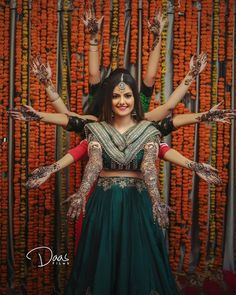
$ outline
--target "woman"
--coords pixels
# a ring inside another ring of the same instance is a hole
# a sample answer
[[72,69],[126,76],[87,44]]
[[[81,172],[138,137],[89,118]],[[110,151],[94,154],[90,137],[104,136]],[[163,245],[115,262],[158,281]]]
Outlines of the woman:
[[[71,204],[67,215],[73,218],[77,217],[82,209],[85,214],[81,237],[73,268],[65,294],[119,294],[126,295],[138,294],[142,295],[155,294],[178,294],[177,288],[171,273],[161,227],[167,224],[168,220],[167,214],[168,208],[160,199],[156,183],[155,162],[159,143],[160,133],[150,122],[143,120],[144,116],[141,106],[135,81],[131,76],[125,73],[118,73],[104,82],[104,99],[102,111],[99,122],[86,124],[85,129],[89,143],[89,159],[79,191],[70,198]],[[99,176],[98,181],[85,209],[85,197]]]

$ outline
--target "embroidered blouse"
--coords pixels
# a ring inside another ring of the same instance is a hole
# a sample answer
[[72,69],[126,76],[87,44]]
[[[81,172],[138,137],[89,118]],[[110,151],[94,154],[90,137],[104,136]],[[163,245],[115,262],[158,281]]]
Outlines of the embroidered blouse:
[[[84,127],[89,123],[94,123],[95,121],[84,119],[74,116],[69,116],[69,120],[67,125],[65,129],[68,131],[73,131],[77,133],[80,133],[81,137],[84,138]],[[173,121],[171,117],[168,117],[160,121],[157,122],[153,121],[151,123],[154,127],[160,131],[161,135],[162,136],[166,136],[171,133],[171,132],[176,130],[176,129],[173,124]]]
[[144,120],[137,124],[133,126],[123,133],[121,133],[108,123],[104,122],[100,122],[90,123],[85,126],[85,131],[87,138],[89,142],[94,141],[99,142],[102,147],[103,169],[112,170],[130,170],[134,171],[139,170],[142,162],[143,156],[143,151],[144,147],[147,142],[157,142],[159,145],[160,139],[160,131],[153,126],[151,122]]

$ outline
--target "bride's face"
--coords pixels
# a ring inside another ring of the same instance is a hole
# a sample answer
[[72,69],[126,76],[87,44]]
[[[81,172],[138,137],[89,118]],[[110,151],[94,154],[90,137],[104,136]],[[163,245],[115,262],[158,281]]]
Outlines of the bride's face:
[[131,116],[131,112],[133,111],[134,107],[134,98],[133,93],[130,87],[126,84],[122,85],[125,87],[120,87],[120,84],[119,84],[114,88],[113,92],[112,103],[112,110],[114,114],[114,116],[124,117],[127,116]]

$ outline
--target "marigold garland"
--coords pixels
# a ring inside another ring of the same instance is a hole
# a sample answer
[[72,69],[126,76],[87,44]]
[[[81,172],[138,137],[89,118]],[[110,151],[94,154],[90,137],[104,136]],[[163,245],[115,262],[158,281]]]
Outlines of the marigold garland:
[[0,251],[0,294],[7,294],[7,285],[6,283],[8,279],[7,262],[8,236],[8,180],[7,176],[8,170],[8,148],[7,143],[8,129],[7,125],[8,119],[6,111],[9,105],[9,99],[8,95],[9,91],[9,70],[10,50],[9,46],[10,42],[10,31],[5,28],[10,28],[10,10],[9,5],[5,3],[1,3],[0,16],[0,28],[1,32],[3,32],[0,36],[0,56],[2,57],[0,60],[0,121],[1,119],[0,128],[0,173],[0,216],[1,220],[0,233],[1,244]]
[[[55,183],[54,176],[39,190],[31,191],[27,194],[24,185],[28,171],[33,171],[36,167],[52,163],[55,159],[55,127],[34,122],[29,123],[29,139],[27,136],[27,124],[16,121],[14,125],[14,156],[15,160],[14,171],[14,204],[13,213],[15,264],[14,269],[15,292],[18,292],[22,282],[26,282],[27,292],[31,294],[43,293],[48,294],[58,287],[53,278],[53,266],[49,265],[43,272],[38,268],[32,268],[32,264],[28,266],[25,261],[25,252],[39,244],[54,245],[54,230],[55,210],[53,198]],[[15,75],[15,90],[14,105],[18,107],[30,100],[36,110],[53,111],[46,97],[45,92],[34,76],[28,74],[29,46],[28,41],[30,40],[31,55],[41,54],[42,58],[50,62],[54,82],[56,78],[57,34],[57,1],[33,1],[31,11],[27,0],[18,0],[17,5]],[[207,184],[200,180],[198,191],[199,208],[198,215],[200,248],[199,253],[200,258],[197,270],[201,272],[208,269],[221,269],[223,262],[222,252],[224,232],[224,221],[227,193],[230,133],[229,126],[218,123],[209,129],[202,123],[199,129],[199,162],[208,162],[211,158],[211,164],[217,168],[223,181],[222,186],[208,188]],[[201,5],[201,51],[207,51],[208,55],[209,62],[207,68],[200,76],[200,111],[206,111],[215,104],[223,100],[223,108],[231,108],[232,63],[233,53],[232,45],[234,1],[225,2],[202,0]],[[70,93],[69,103],[71,111],[82,113],[82,95],[88,93],[88,35],[85,36],[83,22],[78,18],[83,15],[86,4],[74,1],[70,20],[69,2],[65,2],[64,11],[59,13],[64,13],[62,97],[65,101]],[[169,256],[173,270],[183,270],[187,272],[190,264],[191,246],[190,234],[192,205],[189,196],[191,188],[192,172],[172,166],[171,173],[171,186],[170,205],[177,212],[170,215]],[[173,83],[175,89],[188,70],[190,56],[196,52],[198,31],[196,26],[198,13],[194,2],[182,0],[180,7],[175,0],[173,64]],[[125,1],[113,1],[113,14],[110,33],[110,1],[95,1],[96,18],[100,18],[103,10],[104,17],[103,35],[102,64],[106,69],[110,64],[110,40],[113,35],[112,52],[112,67],[123,66],[125,39],[124,31],[125,11]],[[9,53],[9,31],[10,9],[6,1],[0,1],[0,25],[4,32],[0,37],[0,80],[0,107],[1,113],[0,140],[8,137],[8,130],[4,127],[8,121],[5,109],[8,105]],[[7,164],[7,144],[0,144],[1,166],[0,190],[1,194],[0,216],[2,221],[0,236],[3,245],[7,244],[7,200],[8,190],[6,174],[8,169]],[[194,136],[194,127],[184,127],[173,133],[172,146],[191,159],[193,158]],[[143,1],[143,35],[142,58],[142,76],[144,76],[152,37],[148,32],[144,17],[153,18],[155,9],[160,2],[152,1]],[[65,221],[66,208],[62,206],[61,249],[59,254],[70,252],[70,264],[72,264],[74,249],[74,228]],[[131,29],[130,60],[133,65],[137,63],[138,17],[138,1],[133,1],[131,12]],[[78,189],[81,175],[80,164],[70,167],[70,180],[63,173],[61,194],[64,198]],[[156,89],[161,90],[161,104],[165,101],[164,95],[166,66],[164,57],[166,53],[166,31],[162,35],[161,67],[162,72],[157,75]],[[7,246],[0,249],[1,275],[0,293],[5,293]],[[60,287],[63,287],[71,268],[59,267]],[[62,139],[62,155],[66,152],[68,139],[63,132]],[[78,136],[70,134],[70,147],[74,146],[80,141]],[[181,103],[175,113],[185,113],[190,111]],[[190,91],[192,100],[196,98],[196,88],[193,82]],[[166,176],[161,165],[160,180],[162,187]],[[162,11],[166,13],[167,1],[162,1]],[[116,38],[119,34],[119,45],[118,52]],[[152,99],[151,110],[156,101]],[[224,11],[229,12],[226,19]],[[209,31],[213,24],[213,32]],[[71,57],[68,61],[68,51]],[[210,215],[206,214],[210,208]],[[29,140],[29,149],[26,147]],[[25,219],[28,211],[28,220]]]

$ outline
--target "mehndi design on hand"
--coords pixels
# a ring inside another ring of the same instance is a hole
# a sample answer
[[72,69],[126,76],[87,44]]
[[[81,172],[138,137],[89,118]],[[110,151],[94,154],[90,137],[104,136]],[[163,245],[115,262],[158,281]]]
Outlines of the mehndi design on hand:
[[161,14],[160,10],[158,10],[154,18],[152,23],[151,24],[149,20],[147,20],[148,24],[148,28],[151,33],[153,34],[154,38],[153,44],[152,46],[152,50],[154,50],[154,49],[158,43],[160,39],[161,34],[165,25],[167,22],[166,18],[163,18],[162,14]]
[[26,183],[26,188],[30,189],[37,188],[45,182],[51,175],[59,170],[60,170],[60,165],[57,163],[47,166],[40,167],[36,169],[30,174],[29,175],[28,181]]
[[186,163],[189,169],[193,171],[201,178],[210,184],[221,184],[222,182],[221,178],[218,175],[218,170],[211,166],[211,165],[203,163],[189,162]]
[[190,61],[190,70],[187,75],[187,77],[185,80],[185,85],[190,85],[191,82],[195,79],[196,79],[197,75],[199,75],[203,70],[206,66],[207,62],[207,54],[203,52],[199,55],[193,55]]
[[38,54],[38,56],[34,58],[31,58],[30,63],[30,68],[31,70],[35,75],[40,83],[41,83],[47,87],[52,84],[51,77],[52,76],[51,69],[49,63],[46,65],[43,63],[41,58]]
[[97,142],[93,141],[95,142],[90,142],[89,147],[89,160],[85,168],[83,178],[79,189],[78,192],[68,198],[65,202],[71,201],[70,206],[68,211],[67,216],[71,218],[78,218],[81,210],[81,208],[84,216],[85,214],[86,196],[87,196],[98,176],[103,167],[102,160],[102,150],[101,145]]
[[152,142],[145,144],[144,150],[144,154],[141,166],[141,171],[143,175],[145,184],[146,184],[148,192],[150,196],[152,204],[152,208],[154,221],[157,221],[161,227],[167,227],[169,223],[168,212],[174,210],[171,210],[169,206],[164,202],[161,199],[157,184],[157,172],[156,165],[157,147],[157,143]]
[[39,121],[43,118],[39,116],[38,112],[35,111],[32,107],[27,105],[22,105],[20,109],[14,108],[9,110],[8,112],[9,114],[13,119],[27,121]]
[[223,103],[223,101],[218,104],[210,109],[207,113],[200,115],[202,116],[197,117],[197,120],[200,122],[219,122],[231,124],[230,120],[235,118],[236,116],[236,110],[231,109],[221,110],[217,108]]
[[[98,21],[96,18],[94,14],[90,8],[89,10],[85,12],[84,17],[85,18],[81,18],[81,19],[88,30],[89,33],[92,37],[96,35],[100,31],[102,23],[104,16],[102,16]],[[93,40],[96,41],[98,40]]]

